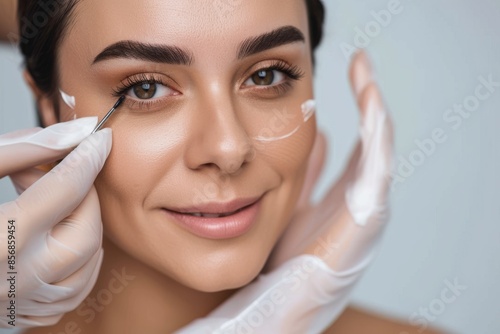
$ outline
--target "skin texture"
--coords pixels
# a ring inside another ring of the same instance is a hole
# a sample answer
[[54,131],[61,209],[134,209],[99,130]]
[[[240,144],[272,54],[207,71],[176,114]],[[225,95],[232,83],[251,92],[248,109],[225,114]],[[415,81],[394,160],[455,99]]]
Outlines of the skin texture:
[[[246,285],[258,275],[277,240],[287,226],[301,192],[308,160],[316,135],[316,126],[314,117],[292,137],[264,145],[254,142],[246,130],[262,124],[261,111],[283,108],[301,113],[301,104],[313,97],[311,52],[309,41],[288,44],[238,60],[237,49],[244,40],[284,26],[294,26],[308,36],[308,24],[304,0],[294,0],[242,2],[230,15],[222,15],[208,2],[151,0],[141,2],[141,7],[133,2],[85,0],[76,7],[74,22],[60,48],[61,89],[77,98],[76,113],[79,117],[103,115],[115,101],[113,90],[130,75],[152,72],[170,76],[165,81],[179,93],[148,109],[135,111],[137,104],[126,102],[107,124],[113,131],[113,148],[105,166],[95,184],[100,200],[105,233],[105,257],[100,277],[93,294],[107,288],[115,272],[125,270],[127,275],[134,278],[121,293],[113,296],[113,301],[93,318],[81,315],[86,309],[68,314],[58,326],[75,321],[79,327],[94,333],[106,332],[110,328],[118,332],[170,332],[207,313],[231,294],[231,290]],[[202,202],[227,202],[235,198],[246,198],[264,195],[255,225],[243,236],[224,240],[213,240],[198,237],[178,226],[163,213],[162,207],[186,207],[195,204],[202,193]],[[188,50],[193,59],[192,65],[170,65],[127,59],[103,61],[92,66],[93,59],[108,46],[123,40],[172,45]],[[278,95],[243,85],[252,73],[267,66],[277,58],[301,69],[303,75],[286,94]],[[42,114],[46,126],[55,121],[54,109],[41,98]],[[61,102],[61,120],[71,119],[74,112]],[[123,313],[135,315],[123,319]]]

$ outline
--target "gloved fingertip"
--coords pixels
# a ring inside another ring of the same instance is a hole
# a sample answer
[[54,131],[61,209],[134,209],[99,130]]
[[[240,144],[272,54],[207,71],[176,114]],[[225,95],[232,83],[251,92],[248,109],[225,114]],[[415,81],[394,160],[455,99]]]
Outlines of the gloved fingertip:
[[54,130],[54,132],[63,134],[72,132],[76,131],[80,131],[83,133],[89,134],[97,124],[98,120],[98,116],[92,116],[88,117],[84,117],[69,121],[65,122],[58,123],[48,128],[59,128]]
[[70,148],[76,146],[90,134],[97,123],[98,119],[97,117],[87,117],[65,122],[57,123],[42,130],[25,139],[25,142],[51,149],[60,150]]
[[350,77],[352,88],[354,92],[355,96],[359,96],[364,90],[368,84],[374,81],[372,67],[367,55],[365,51],[361,50],[354,56],[351,64],[350,71]]
[[61,177],[66,174],[73,174],[76,170],[82,176],[81,180],[86,179],[85,185],[91,185],[96,176],[102,168],[111,150],[112,142],[112,133],[110,129],[104,129],[88,136],[65,158],[51,171],[57,173]]
[[361,116],[361,120],[362,128],[371,132],[374,131],[381,120],[385,120],[385,109],[384,105],[379,89],[375,83],[370,83],[364,90],[359,97],[359,104]]

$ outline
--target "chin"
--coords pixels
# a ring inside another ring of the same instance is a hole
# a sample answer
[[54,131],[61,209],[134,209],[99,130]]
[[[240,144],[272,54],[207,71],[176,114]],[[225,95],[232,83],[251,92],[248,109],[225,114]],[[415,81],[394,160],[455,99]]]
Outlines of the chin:
[[211,271],[205,272],[201,275],[188,277],[188,281],[181,281],[180,283],[190,288],[201,292],[212,293],[242,288],[252,282],[257,277],[261,270],[261,268],[254,268],[250,269],[245,272],[237,272],[226,269],[228,268],[220,269],[214,269]]
[[[210,254],[206,254],[197,258],[185,259],[182,267],[177,267],[173,268],[169,266],[170,271],[165,267],[170,273],[165,273],[183,285],[195,290],[203,292],[210,293],[241,288],[247,285],[251,282],[259,275],[263,268],[270,252],[264,247],[257,251],[254,247],[252,248],[240,246],[240,249],[224,250]],[[249,243],[254,245],[256,243]]]

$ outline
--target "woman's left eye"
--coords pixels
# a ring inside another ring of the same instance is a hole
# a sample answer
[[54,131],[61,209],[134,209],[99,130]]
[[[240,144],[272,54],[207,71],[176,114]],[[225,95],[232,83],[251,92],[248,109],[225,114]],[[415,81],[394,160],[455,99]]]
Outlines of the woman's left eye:
[[263,69],[265,70],[260,70],[256,72],[245,82],[245,86],[272,86],[280,83],[285,81],[285,74],[279,70],[267,69]]
[[159,83],[149,82],[144,82],[137,84],[132,87],[127,91],[126,95],[141,100],[149,100],[155,98],[160,98],[165,96],[172,95],[175,91],[170,88],[163,85]]

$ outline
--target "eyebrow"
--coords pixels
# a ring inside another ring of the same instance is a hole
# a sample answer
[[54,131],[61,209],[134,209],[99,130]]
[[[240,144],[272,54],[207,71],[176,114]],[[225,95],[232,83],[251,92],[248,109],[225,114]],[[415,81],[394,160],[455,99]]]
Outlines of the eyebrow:
[[179,65],[191,65],[193,62],[193,58],[187,51],[175,46],[150,44],[133,41],[121,41],[107,47],[99,54],[94,59],[93,64],[106,60],[121,58],[129,58],[154,62],[161,63],[165,63]]
[[244,41],[240,46],[238,54],[238,59],[242,59],[249,56],[283,45],[299,42],[305,42],[304,34],[297,28],[292,26],[285,26],[256,37],[252,37]]
[[[93,65],[100,62],[113,59],[128,58],[160,63],[166,63],[176,65],[191,65],[194,61],[193,56],[187,51],[175,46],[151,44],[134,41],[120,41],[107,47],[94,58]],[[242,59],[255,54],[277,47],[298,42],[305,42],[304,34],[297,28],[292,26],[285,26],[255,37],[250,37],[240,44],[238,52],[238,59]]]

